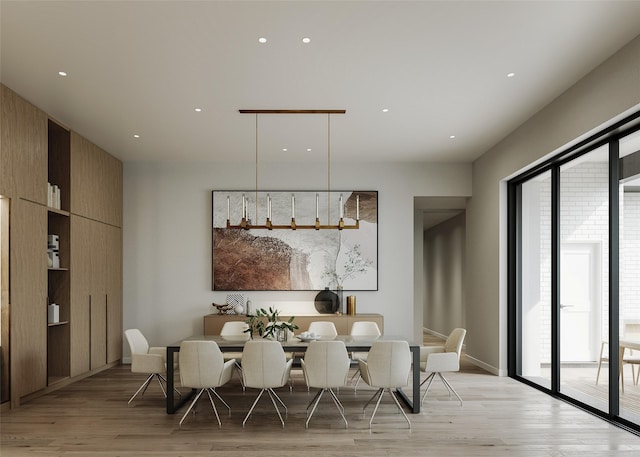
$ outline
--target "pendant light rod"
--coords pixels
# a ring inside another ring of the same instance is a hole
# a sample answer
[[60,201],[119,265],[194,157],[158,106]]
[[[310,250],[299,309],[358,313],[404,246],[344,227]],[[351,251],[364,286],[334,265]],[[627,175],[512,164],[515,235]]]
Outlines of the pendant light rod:
[[345,114],[346,110],[342,109],[330,110],[304,110],[282,109],[273,110],[265,109],[240,109],[238,113],[245,114]]

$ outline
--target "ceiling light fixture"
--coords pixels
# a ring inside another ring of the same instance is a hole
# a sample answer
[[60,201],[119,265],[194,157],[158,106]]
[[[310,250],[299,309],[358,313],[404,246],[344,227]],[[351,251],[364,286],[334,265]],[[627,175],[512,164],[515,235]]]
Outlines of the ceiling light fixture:
[[312,40],[308,37],[304,37],[302,40],[303,43],[306,44],[310,43],[311,41]]
[[197,112],[202,112],[202,109],[200,108],[195,108],[194,111]]
[[[230,221],[230,198],[227,196],[227,214],[226,229],[242,229],[246,230],[253,229],[289,229],[293,230],[302,229],[335,229],[339,230],[348,229],[359,229],[360,209],[359,195],[356,195],[356,216],[354,225],[346,225],[344,221],[344,207],[342,193],[339,198],[339,212],[340,216],[337,224],[333,225],[329,224],[325,225],[320,224],[319,213],[319,194],[316,194],[316,216],[314,225],[297,225],[295,219],[295,195],[291,194],[291,221],[289,225],[274,225],[271,220],[271,199],[268,193],[266,202],[267,214],[265,225],[253,225],[247,215],[247,200],[243,194],[242,201],[242,218],[240,224],[232,225]],[[347,110],[238,110],[242,114],[255,114],[255,128],[256,148],[255,153],[256,169],[255,173],[256,191],[256,216],[258,213],[258,116],[262,114],[327,114],[327,220],[330,221],[331,166],[331,114],[345,114]]]
[[506,77],[511,78],[515,76],[515,73],[513,72],[511,72],[506,75],[508,76]]
[[140,135],[138,134],[134,134],[133,137],[137,139],[138,138],[140,138]]
[[454,139],[457,137],[454,135],[450,135],[449,137],[450,139]]
[[389,109],[388,108],[384,108],[383,107],[382,112],[385,113],[389,112]]
[[59,71],[58,74],[59,76],[66,77],[68,75],[67,72],[63,71]]
[[261,38],[258,38],[258,42],[262,44],[266,43],[267,42],[267,38],[263,37],[259,37]]

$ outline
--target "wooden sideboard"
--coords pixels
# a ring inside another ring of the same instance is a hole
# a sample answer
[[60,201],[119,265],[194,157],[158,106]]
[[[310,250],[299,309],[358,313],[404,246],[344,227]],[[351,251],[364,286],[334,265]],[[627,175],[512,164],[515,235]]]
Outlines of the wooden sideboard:
[[[294,323],[300,328],[296,333],[302,332],[308,329],[309,324],[313,321],[330,321],[334,323],[339,334],[344,335],[348,335],[354,322],[359,321],[372,321],[377,323],[382,333],[384,333],[384,317],[380,314],[365,314],[347,315],[325,314],[318,314],[316,315],[295,315]],[[209,314],[204,316],[204,335],[219,335],[221,330],[225,322],[230,321],[243,321],[247,319],[246,315]],[[281,315],[281,320],[288,320],[290,316]]]

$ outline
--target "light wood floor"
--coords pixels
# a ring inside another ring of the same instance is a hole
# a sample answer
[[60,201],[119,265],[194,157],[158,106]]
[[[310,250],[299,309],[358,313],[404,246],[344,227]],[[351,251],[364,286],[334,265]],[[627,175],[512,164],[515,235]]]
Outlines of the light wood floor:
[[421,414],[409,415],[412,425],[411,432],[388,397],[377,414],[372,431],[368,426],[369,416],[363,416],[362,407],[373,391],[364,386],[355,393],[351,387],[341,388],[338,394],[345,406],[350,428],[346,429],[329,398],[324,398],[308,429],[304,427],[306,406],[315,393],[306,391],[300,371],[294,372],[295,382],[294,390],[278,389],[282,399],[290,407],[284,430],[267,398],[263,399],[243,430],[242,421],[258,391],[252,390],[243,393],[236,378],[219,392],[233,408],[231,417],[222,414],[222,429],[218,427],[207,399],[201,400],[197,414],[188,418],[182,430],[177,427],[182,414],[166,415],[163,399],[157,384],[151,386],[146,394],[130,408],[126,402],[145,377],[130,373],[129,365],[119,366],[3,413],[1,419],[1,456],[79,456],[114,457],[149,456],[282,457],[483,456],[526,456],[537,457],[602,456],[631,457],[640,455],[640,438],[573,407],[508,378],[493,376],[463,362],[463,370],[447,377],[465,401],[462,407],[455,401],[450,401],[441,383],[435,382]]

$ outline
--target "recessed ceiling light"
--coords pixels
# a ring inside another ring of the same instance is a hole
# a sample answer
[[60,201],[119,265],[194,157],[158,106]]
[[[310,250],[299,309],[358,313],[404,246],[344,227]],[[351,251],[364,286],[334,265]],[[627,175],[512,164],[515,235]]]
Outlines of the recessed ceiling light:
[[386,113],[390,111],[389,110],[388,108],[384,108],[383,107],[382,112]]
[[508,76],[506,77],[511,78],[515,76],[515,73],[513,72],[511,72],[506,75]]
[[308,37],[304,37],[302,40],[303,43],[307,44],[311,42],[311,39]]
[[64,71],[60,71],[59,70],[58,75],[63,77],[67,76],[67,73]]
[[194,111],[197,112],[202,112],[202,109],[200,108],[195,108]]
[[263,44],[267,42],[267,38],[263,37],[259,37],[261,38],[258,38],[258,42]]
[[450,135],[449,137],[450,139],[454,139],[457,137],[454,135]]
[[140,138],[140,135],[138,134],[134,134],[133,137],[136,138]]
[[311,148],[307,148],[306,150],[307,152],[311,152],[313,150]]
[[289,150],[286,148],[282,148],[283,153],[284,152],[287,152]]

